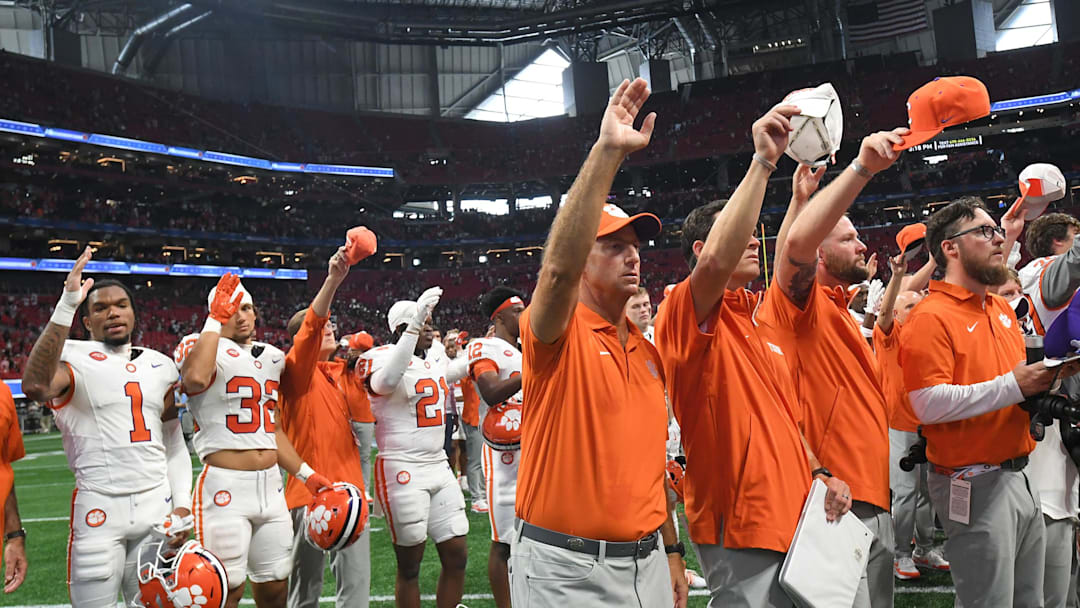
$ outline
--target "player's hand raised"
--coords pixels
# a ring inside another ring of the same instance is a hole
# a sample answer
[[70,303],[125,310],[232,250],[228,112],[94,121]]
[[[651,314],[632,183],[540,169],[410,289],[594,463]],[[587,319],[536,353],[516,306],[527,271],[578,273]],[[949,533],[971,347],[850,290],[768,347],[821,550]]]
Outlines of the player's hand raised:
[[858,156],[859,163],[870,173],[877,173],[891,166],[899,157],[902,151],[893,150],[893,144],[903,144],[903,136],[910,134],[910,129],[903,127],[887,131],[880,131],[863,138]]
[[238,310],[241,304],[241,294],[236,292],[240,282],[239,277],[228,271],[220,278],[215,290],[213,299],[210,304],[210,309],[209,313],[211,318],[223,324],[227,323]]
[[903,252],[902,252],[896,256],[887,258],[892,275],[892,276],[903,277],[907,271],[907,263]]
[[819,188],[820,182],[826,171],[826,166],[815,168],[800,163],[793,175],[792,182],[792,196],[791,205],[797,205],[796,209],[799,209],[808,202],[810,198]]
[[428,289],[417,299],[417,308],[414,323],[422,327],[434,309],[440,301],[443,291],[441,287],[436,286]]
[[650,96],[647,82],[640,77],[631,82],[624,79],[611,98],[602,119],[597,145],[624,155],[640,150],[648,145],[654,129],[656,113],[649,113],[642,122],[640,130],[634,128],[634,122],[643,105]]
[[754,122],[751,129],[755,152],[775,165],[786,149],[790,133],[793,129],[789,118],[802,113],[800,109],[793,105],[778,105]]
[[348,273],[350,268],[345,246],[340,246],[328,262],[328,278],[340,284]]
[[[66,299],[73,300],[77,297],[77,301],[74,302],[75,307],[81,304],[94,284],[94,278],[82,279],[82,273],[92,256],[91,246],[87,246],[77,260],[65,279],[64,296]],[[78,294],[76,296],[67,294]]]

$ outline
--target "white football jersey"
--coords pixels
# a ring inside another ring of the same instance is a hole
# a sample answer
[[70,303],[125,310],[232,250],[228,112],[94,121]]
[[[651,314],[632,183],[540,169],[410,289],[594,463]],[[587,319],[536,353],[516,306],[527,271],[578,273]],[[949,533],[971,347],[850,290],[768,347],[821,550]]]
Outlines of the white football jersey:
[[[483,360],[491,360],[498,368],[498,376],[501,381],[521,373],[522,367],[522,354],[517,347],[500,338],[493,337],[476,339],[468,344],[469,370],[470,375],[475,382],[476,378],[473,372],[473,368],[476,363]],[[480,400],[480,417],[481,425],[488,408],[491,404],[487,404],[479,390],[477,390]],[[523,399],[521,390],[513,396],[519,400]]]
[[[375,435],[380,457],[422,463],[434,463],[446,461],[446,454],[444,450],[445,432],[444,410],[447,396],[450,392],[445,376],[446,372],[445,356],[441,362],[425,360],[413,355],[401,382],[391,394],[379,395],[369,391],[372,412],[376,419]],[[358,360],[357,371],[366,384],[372,374],[385,364],[393,345],[386,345],[366,351]]]
[[161,418],[165,405],[165,399],[178,379],[176,368],[167,356],[154,350],[137,347],[112,347],[97,341],[66,340],[60,359],[70,370],[74,390],[50,403],[56,423],[61,432],[64,450],[70,467],[75,476],[77,488],[109,495],[124,495],[151,490],[167,479],[166,455]]
[[[195,421],[193,445],[200,459],[220,450],[276,449],[274,429],[280,376],[285,364],[285,354],[274,346],[258,342],[243,346],[230,339],[221,337],[218,345],[214,377],[209,387],[197,394],[189,394],[187,406]],[[182,340],[173,357],[182,361],[186,353],[180,353],[190,336]]]

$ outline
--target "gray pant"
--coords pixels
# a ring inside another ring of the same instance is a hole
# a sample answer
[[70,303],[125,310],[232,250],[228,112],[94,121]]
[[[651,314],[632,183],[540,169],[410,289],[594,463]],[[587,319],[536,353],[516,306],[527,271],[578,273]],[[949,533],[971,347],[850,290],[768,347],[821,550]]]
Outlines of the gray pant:
[[[323,585],[325,552],[310,544],[304,536],[303,529],[304,508],[297,508],[292,510],[294,536],[292,549],[293,567],[289,582],[287,607],[292,608],[318,608]],[[369,605],[370,585],[370,523],[355,542],[344,550],[330,552],[330,566],[336,582],[336,607],[341,608],[365,608]]]
[[478,427],[472,426],[462,423],[466,438],[467,466],[467,480],[472,502],[482,499],[486,500],[486,485],[482,465],[482,452],[483,438]]
[[374,437],[375,423],[364,423],[355,421],[351,423],[355,435],[359,442],[358,448],[360,456],[365,487],[368,494],[373,496],[371,483],[372,461],[372,451],[375,446]]
[[924,463],[919,465],[910,473],[899,468],[899,461],[918,440],[917,433],[889,429],[890,445],[890,483],[893,494],[891,507],[896,541],[895,554],[897,558],[912,556],[911,540],[914,536],[916,546],[923,550],[929,550],[933,545],[933,512],[930,502],[927,483],[928,465]]
[[1071,588],[1073,597],[1075,597],[1075,586],[1074,588],[1076,534],[1075,525],[1070,519],[1056,520],[1044,515],[1046,545],[1044,581],[1044,600],[1046,608],[1066,608]]
[[[636,608],[669,608],[673,606],[672,586],[667,558],[659,546],[646,557],[639,559],[633,557],[601,558],[537,542],[514,533],[512,538],[509,571],[512,604],[516,608],[565,608],[573,606]],[[519,528],[517,519],[515,529]]]
[[702,569],[710,591],[709,608],[729,607],[736,608],[787,608],[793,606],[792,601],[779,584],[778,575],[786,554],[770,550],[750,548],[742,549],[729,549],[724,547],[721,539],[721,544],[700,544],[696,546]]
[[851,510],[870,530],[875,535],[871,545],[866,571],[860,581],[853,606],[857,608],[880,608],[893,606],[894,576],[893,577],[895,540],[892,519],[887,511],[865,502],[855,501]]
[[948,518],[951,478],[934,472],[929,473],[929,487],[932,501],[947,534],[945,549],[956,591],[956,601],[966,608],[1043,607],[1043,595],[1045,546],[1045,528],[1038,495],[1024,472],[998,470],[971,478],[969,524],[961,524]]

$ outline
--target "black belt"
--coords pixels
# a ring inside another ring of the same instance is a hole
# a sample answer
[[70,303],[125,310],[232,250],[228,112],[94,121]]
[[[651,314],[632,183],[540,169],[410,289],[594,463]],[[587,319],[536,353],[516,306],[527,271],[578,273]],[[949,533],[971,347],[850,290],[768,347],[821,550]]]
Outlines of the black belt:
[[[999,464],[1000,470],[1016,472],[1023,470],[1029,463],[1029,456],[1021,456],[1019,457],[1007,460]],[[952,476],[956,473],[958,469],[962,469],[965,467],[949,468],[931,464],[931,470],[941,475]]]
[[[601,541],[573,536],[535,526],[521,520],[520,535],[548,545],[594,556],[600,556]],[[604,556],[609,557],[628,557],[645,558],[651,552],[657,548],[659,543],[659,532],[654,532],[638,540],[626,542],[605,542],[605,549]]]

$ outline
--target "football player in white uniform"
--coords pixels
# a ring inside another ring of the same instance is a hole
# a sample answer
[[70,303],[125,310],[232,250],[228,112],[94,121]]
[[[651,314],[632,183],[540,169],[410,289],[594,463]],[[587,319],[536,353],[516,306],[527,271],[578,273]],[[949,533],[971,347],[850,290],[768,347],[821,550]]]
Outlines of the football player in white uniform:
[[[522,356],[519,347],[519,317],[525,307],[523,293],[508,287],[498,286],[484,295],[481,301],[481,312],[492,320],[495,328],[493,337],[474,340],[468,347],[469,371],[481,399],[480,424],[485,441],[481,449],[492,535],[488,564],[488,575],[497,608],[510,608],[510,591],[507,565],[510,554],[510,535],[513,531],[517,475],[520,452],[520,416]],[[510,399],[517,400],[513,406],[503,403]],[[494,418],[486,419],[489,414]]]
[[366,351],[357,362],[357,371],[370,392],[372,410],[376,418],[376,442],[379,449],[375,465],[375,495],[388,521],[397,562],[395,593],[397,607],[420,607],[419,572],[427,537],[435,542],[442,566],[437,591],[437,606],[454,606],[462,599],[466,562],[466,536],[469,529],[463,494],[450,468],[444,448],[444,407],[449,383],[465,375],[464,359],[448,376],[446,357],[436,362],[424,357],[434,341],[430,315],[443,292],[439,287],[433,287],[424,292],[416,302],[399,301],[392,306],[388,314],[389,328],[393,331],[392,344]]
[[280,377],[286,354],[272,345],[253,341],[256,329],[256,313],[252,297],[234,274],[226,273],[208,296],[209,318],[189,352],[190,335],[177,348],[176,358],[181,367],[182,384],[197,427],[192,444],[205,466],[197,481],[194,496],[196,538],[222,561],[228,574],[229,590],[226,606],[236,608],[242,596],[246,579],[251,579],[256,606],[284,608],[287,597],[287,580],[291,569],[292,525],[277,464],[304,481],[313,494],[331,483],[302,462],[285,434],[275,426],[275,410]]
[[[157,526],[168,524],[182,542],[191,524],[191,462],[176,415],[173,386],[177,379],[176,368],[165,354],[130,345],[136,319],[133,296],[128,288],[115,280],[82,280],[82,272],[92,255],[88,246],[66,277],[63,294],[28,359],[23,380],[24,393],[36,402],[49,403],[62,436],[65,453],[76,480],[72,503],[68,549],[68,584],[72,604],[81,608],[115,607],[119,591],[130,604],[138,590],[136,566],[139,544]],[[66,339],[77,311],[92,339],[86,341]]]

